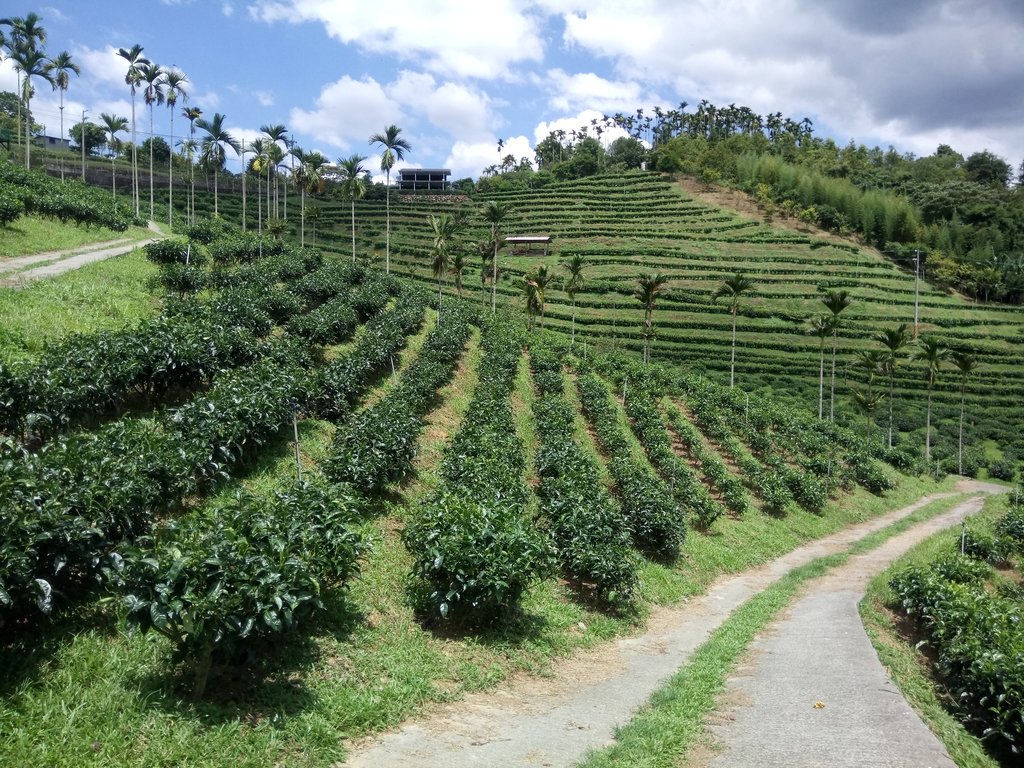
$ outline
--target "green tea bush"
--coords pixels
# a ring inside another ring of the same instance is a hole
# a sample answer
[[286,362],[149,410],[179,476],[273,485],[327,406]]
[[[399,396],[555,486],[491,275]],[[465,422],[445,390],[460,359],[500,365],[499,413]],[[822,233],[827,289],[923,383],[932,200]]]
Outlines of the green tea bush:
[[202,697],[212,660],[230,660],[241,647],[251,648],[253,640],[276,637],[292,630],[324,607],[323,591],[343,587],[358,571],[358,561],[367,547],[353,528],[359,502],[348,489],[300,483],[266,498],[243,494],[218,507],[164,527],[135,546],[124,548],[114,578],[122,592],[128,621],[142,630],[158,632],[173,641],[176,658],[188,661],[195,669],[194,697]]

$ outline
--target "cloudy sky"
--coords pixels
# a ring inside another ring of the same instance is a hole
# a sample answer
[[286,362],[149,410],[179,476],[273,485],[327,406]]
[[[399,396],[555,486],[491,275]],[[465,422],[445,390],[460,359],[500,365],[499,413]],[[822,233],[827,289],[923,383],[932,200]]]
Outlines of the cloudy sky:
[[[987,147],[1017,168],[1024,157],[1024,1],[1015,0],[391,0],[50,0],[44,6],[6,0],[4,15],[40,14],[49,36],[45,48],[51,56],[66,48],[83,69],[66,94],[65,128],[78,120],[84,108],[93,119],[103,112],[131,115],[124,62],[115,51],[138,43],[155,63],[180,68],[189,78],[189,101],[208,116],[221,111],[236,138],[252,140],[264,124],[284,123],[305,149],[318,149],[332,159],[356,153],[371,155],[367,137],[395,122],[413,146],[405,165],[452,168],[454,177],[475,176],[499,159],[498,138],[515,157],[533,156],[532,147],[553,128],[575,129],[599,114],[709,101],[813,120],[818,134],[925,155],[946,142],[965,155]],[[59,133],[58,98],[41,84],[32,109],[51,134]],[[0,64],[0,89],[15,90],[15,77],[9,61]],[[156,133],[170,134],[169,109],[157,109]],[[186,132],[178,103],[175,136]],[[140,131],[149,118],[140,109]]]

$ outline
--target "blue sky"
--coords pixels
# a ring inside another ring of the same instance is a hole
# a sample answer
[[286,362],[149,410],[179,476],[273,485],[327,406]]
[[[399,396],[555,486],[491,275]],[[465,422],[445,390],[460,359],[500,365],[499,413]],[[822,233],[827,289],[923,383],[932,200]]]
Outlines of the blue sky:
[[[189,102],[209,116],[220,111],[235,138],[252,140],[264,124],[285,123],[302,148],[319,150],[333,159],[354,153],[372,155],[367,137],[394,122],[413,146],[403,165],[452,168],[454,177],[473,176],[499,159],[497,139],[506,142],[502,154],[532,157],[534,144],[556,126],[570,131],[600,114],[708,101],[813,120],[818,134],[925,155],[944,142],[966,155],[986,147],[1018,168],[1024,156],[1024,8],[1020,0],[588,0],[392,0],[388,3],[342,0],[56,0],[35,6],[7,0],[4,15],[40,14],[48,34],[47,53],[69,50],[83,69],[65,96],[65,128],[76,122],[85,108],[92,119],[104,111],[130,116],[129,95],[117,49],[139,43],[154,62],[182,70],[189,79]],[[52,135],[59,132],[58,98],[48,87],[38,86],[32,110]],[[0,88],[14,90],[15,77],[9,62],[0,63]],[[169,109],[158,107],[155,132],[170,134]],[[177,138],[187,131],[179,101],[174,129]],[[148,130],[148,113],[138,107],[140,131]]]

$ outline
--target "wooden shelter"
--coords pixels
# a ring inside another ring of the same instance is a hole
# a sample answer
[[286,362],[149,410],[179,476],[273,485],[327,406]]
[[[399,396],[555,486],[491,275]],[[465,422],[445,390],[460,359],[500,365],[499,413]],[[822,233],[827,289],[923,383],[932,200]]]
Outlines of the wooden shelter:
[[505,242],[509,245],[512,254],[532,253],[534,245],[543,246],[543,255],[547,257],[553,236],[548,235],[531,235],[527,236],[509,236],[504,238]]

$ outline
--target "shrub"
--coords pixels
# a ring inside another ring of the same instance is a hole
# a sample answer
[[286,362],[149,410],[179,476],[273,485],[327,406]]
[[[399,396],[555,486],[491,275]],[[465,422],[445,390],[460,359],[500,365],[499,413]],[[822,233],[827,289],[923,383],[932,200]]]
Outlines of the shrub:
[[195,670],[194,697],[202,696],[213,658],[229,659],[244,644],[249,648],[252,640],[284,634],[322,608],[323,589],[343,585],[358,571],[358,560],[366,546],[352,528],[358,504],[348,490],[301,483],[268,499],[242,495],[215,509],[162,529],[157,535],[123,551],[122,565],[115,577],[123,591],[128,620],[144,631],[156,631],[174,642],[176,656],[190,662]]
[[554,559],[548,540],[531,527],[519,506],[496,501],[477,502],[460,494],[442,492],[432,497],[418,508],[413,519],[403,531],[402,538],[415,560],[414,574],[428,585],[424,600],[444,618],[451,617],[465,621],[485,623],[506,613],[520,602],[525,590],[535,581],[549,577],[553,571]]

